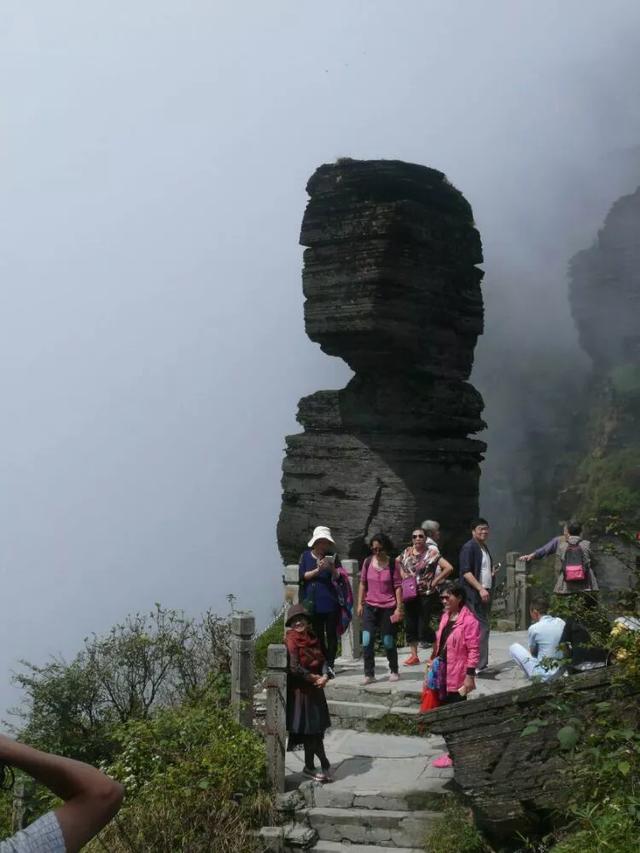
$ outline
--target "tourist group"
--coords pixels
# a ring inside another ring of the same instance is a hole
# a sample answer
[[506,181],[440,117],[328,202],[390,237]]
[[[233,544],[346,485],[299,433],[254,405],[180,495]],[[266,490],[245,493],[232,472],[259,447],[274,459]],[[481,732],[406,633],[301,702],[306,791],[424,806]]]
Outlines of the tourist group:
[[[365,686],[376,681],[375,658],[376,641],[382,645],[388,662],[390,683],[399,680],[397,636],[401,624],[410,653],[402,665],[412,667],[420,665],[420,649],[431,648],[426,667],[422,711],[463,701],[476,687],[476,678],[487,670],[492,596],[498,564],[494,564],[487,542],[490,530],[487,520],[478,517],[470,524],[470,538],[460,549],[457,575],[452,564],[439,552],[440,524],[428,519],[412,531],[411,542],[396,557],[389,536],[378,532],[369,541],[370,554],[360,567],[358,599],[355,603],[350,581],[336,552],[336,545],[329,526],[316,526],[299,561],[299,603],[288,609],[286,643],[288,654],[287,723],[289,749],[304,748],[304,774],[320,782],[331,782],[330,763],[324,750],[324,734],[331,722],[323,688],[333,677],[339,639],[351,622],[354,605],[361,620]],[[510,653],[528,677],[546,680],[559,673],[560,647],[579,628],[549,614],[547,596],[540,594],[531,597],[528,649],[514,643]],[[578,522],[568,522],[562,535],[522,558],[528,561],[556,554],[559,571],[554,593],[562,595],[581,593],[592,596],[598,588],[591,564],[590,543],[582,538]],[[451,766],[448,755],[434,761],[436,767]],[[321,769],[315,767],[316,756]]]

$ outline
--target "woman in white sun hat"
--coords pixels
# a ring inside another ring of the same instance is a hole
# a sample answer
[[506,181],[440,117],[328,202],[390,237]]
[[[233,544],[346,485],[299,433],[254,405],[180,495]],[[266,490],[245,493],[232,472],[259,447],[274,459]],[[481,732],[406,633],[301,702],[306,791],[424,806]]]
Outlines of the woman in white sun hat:
[[341,615],[340,585],[344,583],[344,576],[339,559],[335,552],[335,543],[330,528],[325,526],[318,526],[314,530],[307,548],[301,555],[299,565],[300,601],[310,615],[314,632],[319,640],[332,676],[337,651],[340,615]]

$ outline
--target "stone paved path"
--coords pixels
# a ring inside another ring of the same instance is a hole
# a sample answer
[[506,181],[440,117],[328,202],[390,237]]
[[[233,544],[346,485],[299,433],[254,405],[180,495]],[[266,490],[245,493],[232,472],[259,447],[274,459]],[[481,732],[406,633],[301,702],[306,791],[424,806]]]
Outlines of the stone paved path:
[[[300,803],[294,823],[290,827],[291,839],[305,832],[307,840],[314,836],[316,853],[331,853],[343,850],[352,853],[415,853],[422,849],[425,833],[438,813],[453,777],[452,769],[435,769],[431,764],[434,757],[444,752],[444,741],[438,737],[413,737],[373,733],[355,730],[377,715],[392,714],[416,716],[425,667],[401,667],[400,682],[389,683],[386,658],[376,660],[377,682],[363,687],[362,662],[338,660],[336,666],[337,678],[328,685],[327,696],[332,711],[341,714],[325,737],[325,747],[333,769],[334,783],[322,786],[302,776],[303,757],[300,752],[286,753],[287,791],[299,791]],[[518,668],[509,661],[508,648],[512,642],[526,643],[526,632],[492,633],[488,673],[477,679],[478,689],[470,698],[507,690],[527,684]],[[430,651],[421,650],[421,661],[426,662]],[[400,661],[407,656],[408,650],[401,650]]]

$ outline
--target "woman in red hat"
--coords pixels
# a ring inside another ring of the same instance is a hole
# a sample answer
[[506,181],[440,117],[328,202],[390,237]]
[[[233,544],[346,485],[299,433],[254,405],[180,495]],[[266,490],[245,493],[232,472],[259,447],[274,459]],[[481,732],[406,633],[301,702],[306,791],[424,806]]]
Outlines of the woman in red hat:
[[[316,781],[330,783],[330,764],[324,749],[324,733],[331,725],[328,708],[323,689],[328,680],[326,659],[318,639],[311,630],[311,622],[303,605],[297,604],[290,608],[286,621],[287,631],[285,641],[288,653],[287,699],[286,724],[289,735],[287,750],[304,747],[305,761],[303,773]],[[315,756],[320,760],[320,772],[315,767]]]

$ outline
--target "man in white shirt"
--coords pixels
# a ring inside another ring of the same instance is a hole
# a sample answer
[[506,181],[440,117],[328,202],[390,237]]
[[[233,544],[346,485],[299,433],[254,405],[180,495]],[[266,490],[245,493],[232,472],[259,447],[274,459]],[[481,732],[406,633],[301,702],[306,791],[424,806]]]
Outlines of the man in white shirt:
[[548,614],[548,597],[543,593],[537,593],[532,598],[530,604],[530,612],[532,623],[528,630],[528,650],[518,643],[512,644],[510,648],[510,655],[522,669],[526,677],[532,679],[548,680],[557,674],[562,656],[559,648],[565,624],[563,619]]
[[93,767],[78,761],[43,752],[0,735],[0,763],[17,768],[47,787],[65,802],[56,810],[47,813],[10,838],[0,842],[0,853],[76,853],[110,821],[119,809],[123,795],[122,786]]

